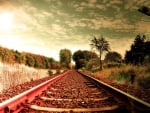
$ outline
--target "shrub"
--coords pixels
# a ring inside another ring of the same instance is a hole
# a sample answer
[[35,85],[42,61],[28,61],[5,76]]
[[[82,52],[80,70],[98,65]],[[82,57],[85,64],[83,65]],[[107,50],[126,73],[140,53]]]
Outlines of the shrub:
[[121,71],[120,71],[117,77],[118,82],[119,81],[123,81],[127,82],[130,81],[130,73],[126,72],[123,70]]
[[105,68],[104,70],[96,72],[94,75],[96,78],[100,78],[100,79],[104,78],[108,78],[112,80],[114,82],[124,84],[131,84],[135,87],[138,88],[136,87],[146,88],[144,89],[150,88],[150,83],[149,85],[150,81],[150,66],[141,66],[127,65],[123,65],[125,66],[117,67],[109,68]]
[[53,74],[52,70],[48,70],[49,77],[50,76]]
[[58,68],[56,71],[56,74],[60,74],[60,70]]
[[116,67],[120,67],[121,65],[121,63],[117,63],[113,62],[115,63],[109,63],[105,66],[109,68]]
[[149,85],[150,81],[150,76],[148,76],[144,78],[140,78],[139,77],[138,82],[140,86],[141,87],[147,89],[149,89],[150,87],[150,83]]

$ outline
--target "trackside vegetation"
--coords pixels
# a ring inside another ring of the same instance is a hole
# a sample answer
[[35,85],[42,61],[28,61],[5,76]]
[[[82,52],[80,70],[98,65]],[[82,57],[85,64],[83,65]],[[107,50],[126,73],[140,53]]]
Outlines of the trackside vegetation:
[[[61,67],[58,61],[56,61],[52,58],[51,58],[44,56],[31,53],[25,52],[20,52],[16,50],[13,50],[2,47],[0,47],[0,92],[5,89],[7,89],[16,86],[16,85],[35,80],[45,77],[46,77],[55,73],[59,73]],[[58,71],[55,71],[56,70]]]
[[[78,57],[78,61],[83,62],[78,64],[82,65],[81,66],[80,69],[92,72],[96,78],[103,79],[108,79],[118,84],[125,84],[140,88],[149,89],[150,87],[149,82],[150,84],[150,42],[146,37],[145,35],[140,35],[138,34],[135,38],[131,46],[130,45],[130,49],[125,52],[125,56],[120,56],[122,55],[115,51],[110,51],[109,47],[110,48],[108,43],[106,39],[102,39],[105,41],[106,45],[106,49],[107,53],[105,55],[103,60],[100,60],[103,52],[99,52],[101,47],[105,45],[100,41],[97,41],[101,39],[94,37],[92,40],[92,46],[95,46],[95,48],[98,48],[97,51],[99,54],[99,56],[91,59],[87,60],[83,57],[81,58],[80,56],[82,55],[78,54],[79,55],[76,54],[78,51],[73,54],[73,57],[75,54],[77,59]],[[75,63],[79,63],[75,60],[74,59]]]

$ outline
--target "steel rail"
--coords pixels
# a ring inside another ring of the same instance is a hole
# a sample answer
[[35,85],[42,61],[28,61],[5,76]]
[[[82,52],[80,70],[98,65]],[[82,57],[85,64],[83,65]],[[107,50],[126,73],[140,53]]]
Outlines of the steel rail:
[[49,86],[60,79],[68,73],[70,71],[68,71],[63,73],[59,75],[58,75],[55,77],[36,86],[26,91],[11,98],[1,103],[0,104],[0,113],[7,113],[9,112],[18,113],[18,111],[22,109],[22,105],[26,103],[31,102],[35,97],[36,96],[42,93],[42,91],[46,90],[48,86]]
[[148,103],[138,98],[131,95],[116,88],[101,81],[95,78],[84,73],[80,71],[76,71],[81,74],[87,78],[93,81],[95,84],[96,85],[99,87],[105,87],[103,88],[111,92],[112,94],[120,99],[128,106],[130,110],[135,111],[138,113],[150,113],[150,103]]

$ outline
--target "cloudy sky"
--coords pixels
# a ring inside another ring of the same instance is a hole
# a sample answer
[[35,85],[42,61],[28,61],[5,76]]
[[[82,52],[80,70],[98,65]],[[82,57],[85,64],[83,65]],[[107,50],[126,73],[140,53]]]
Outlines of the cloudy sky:
[[124,55],[125,51],[130,48],[130,46],[134,39],[137,34],[145,34],[150,40],[150,16],[145,15],[137,11],[139,7],[143,6],[150,6],[150,0],[0,0],[0,46],[1,46],[21,51],[25,51],[43,55],[59,60],[59,50],[65,48],[69,49],[73,52],[79,50],[90,50],[90,41],[93,36],[100,37],[98,36],[103,36],[109,43],[112,51],[116,51]]

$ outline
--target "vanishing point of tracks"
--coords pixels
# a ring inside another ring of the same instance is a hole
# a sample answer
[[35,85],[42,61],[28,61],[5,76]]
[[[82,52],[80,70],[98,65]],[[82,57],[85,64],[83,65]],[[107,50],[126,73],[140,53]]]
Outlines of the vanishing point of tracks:
[[[149,105],[141,105],[144,103],[139,103],[138,100],[132,100],[132,97],[129,97],[119,93],[113,89],[107,88],[107,86],[101,85],[97,81],[93,80],[90,78],[73,70],[72,70],[63,74],[59,79],[52,83],[50,83],[48,87],[45,87],[46,90],[35,89],[35,91],[30,91],[30,94],[25,94],[25,96],[17,99],[21,100],[22,98],[22,101],[18,101],[19,105],[15,105],[18,107],[14,108],[17,110],[10,110],[9,106],[12,106],[8,104],[4,107],[4,111],[0,111],[0,113],[2,112],[7,113],[15,112],[24,113],[60,113],[58,112],[65,113],[73,113],[75,112],[84,113],[133,113],[141,112],[145,113],[149,112]],[[136,105],[133,104],[136,103],[140,105],[138,106],[144,106],[141,111],[136,109]],[[36,90],[39,90],[43,92],[40,92],[40,93]],[[0,109],[2,109],[2,105],[0,105]],[[31,98],[33,99],[28,99]],[[16,101],[15,99],[14,102]],[[16,109],[18,108],[19,110]]]

